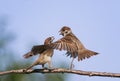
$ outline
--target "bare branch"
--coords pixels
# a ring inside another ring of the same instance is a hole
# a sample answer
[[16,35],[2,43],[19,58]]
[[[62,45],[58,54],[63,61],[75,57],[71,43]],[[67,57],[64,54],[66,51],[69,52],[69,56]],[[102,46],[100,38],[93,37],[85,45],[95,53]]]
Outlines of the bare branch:
[[81,75],[90,76],[96,76],[109,77],[115,77],[120,78],[120,73],[114,73],[106,72],[102,72],[88,71],[76,70],[72,70],[60,68],[57,68],[53,69],[33,69],[35,70],[32,69],[25,71],[25,69],[13,70],[8,71],[0,72],[0,76],[8,74],[22,74],[35,73],[69,73]]

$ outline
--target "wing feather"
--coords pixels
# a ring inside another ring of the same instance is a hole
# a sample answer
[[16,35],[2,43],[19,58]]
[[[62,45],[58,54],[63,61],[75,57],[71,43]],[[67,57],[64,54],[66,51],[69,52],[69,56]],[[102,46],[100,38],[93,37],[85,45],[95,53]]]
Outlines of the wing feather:
[[71,38],[72,37],[64,37],[59,40],[48,45],[54,49],[59,50],[61,50],[59,51],[64,50],[69,51],[69,53],[72,53],[77,51],[77,48],[75,44]]
[[46,46],[44,45],[35,45],[37,46],[33,46],[33,47],[31,51],[32,51],[34,55],[39,53],[39,54],[46,50]]

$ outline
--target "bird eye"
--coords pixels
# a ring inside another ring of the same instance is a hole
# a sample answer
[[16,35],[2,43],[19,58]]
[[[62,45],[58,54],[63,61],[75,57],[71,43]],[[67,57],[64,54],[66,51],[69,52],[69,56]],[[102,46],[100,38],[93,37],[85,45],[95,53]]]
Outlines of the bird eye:
[[64,29],[61,31],[66,31]]
[[67,31],[64,33],[69,33]]

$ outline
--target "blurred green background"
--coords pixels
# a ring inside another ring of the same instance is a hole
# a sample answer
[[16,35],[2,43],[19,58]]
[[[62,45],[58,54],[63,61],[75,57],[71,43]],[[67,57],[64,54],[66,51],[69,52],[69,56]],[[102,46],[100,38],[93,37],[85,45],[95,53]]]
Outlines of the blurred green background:
[[[19,57],[14,55],[16,54],[15,53],[10,46],[11,44],[15,44],[13,43],[15,39],[16,41],[16,38],[15,33],[7,30],[8,22],[8,18],[5,16],[1,16],[0,19],[0,71],[14,70],[17,69],[25,68],[30,65],[32,64],[31,60],[33,61],[33,59],[29,59],[25,62]],[[10,74],[2,76],[0,76],[0,81],[65,81],[67,77],[67,75],[66,74],[58,73],[60,74],[55,73],[55,74],[52,73],[48,74],[34,73],[32,74]],[[58,67],[64,67],[64,69],[67,65],[63,63],[59,63]]]
[[[22,57],[25,53],[29,51],[33,45],[42,44],[43,44],[44,39],[49,36],[54,36],[56,41],[57,40],[63,36],[60,36],[58,31],[60,30],[62,26],[70,26],[73,32],[81,41],[85,46],[86,48],[100,53],[100,54],[94,57],[78,62],[76,58],[74,61],[74,65],[75,65],[74,69],[80,70],[91,71],[99,71],[110,72],[119,73],[120,71],[120,67],[119,63],[120,59],[120,35],[120,0],[58,0],[5,0],[0,0],[0,71],[25,68],[32,64],[33,62],[37,57],[37,56],[33,57],[29,59],[25,59]],[[48,80],[57,81],[59,80],[72,81],[120,81],[120,79],[118,78],[92,77],[87,77],[78,75],[70,74],[42,74],[38,74],[10,75],[0,76],[0,81],[19,81],[17,80],[23,81],[28,80],[43,81]],[[65,55],[65,51],[60,52],[60,51],[55,50],[55,53],[53,57],[53,66],[58,67],[64,67],[68,68],[69,66],[66,64],[70,64],[71,59],[66,57]],[[37,66],[33,68],[39,68],[42,66]]]

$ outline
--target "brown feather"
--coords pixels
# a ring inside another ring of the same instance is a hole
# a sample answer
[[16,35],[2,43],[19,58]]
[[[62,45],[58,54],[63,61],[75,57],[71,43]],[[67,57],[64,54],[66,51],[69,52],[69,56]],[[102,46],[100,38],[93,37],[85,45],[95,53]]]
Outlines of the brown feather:
[[35,55],[31,52],[28,52],[28,53],[23,56],[23,57],[27,59],[28,58],[32,56],[33,56]]
[[98,53],[90,50],[84,49],[80,50],[79,49],[78,56],[78,61],[82,60],[86,58],[90,58],[90,57],[98,54]]
[[53,43],[49,44],[50,47],[54,49],[61,50],[59,51],[63,50],[66,50],[71,52],[75,52],[77,49],[72,40],[70,39],[72,38],[68,38],[64,37],[59,40]]
[[[33,46],[30,52],[22,56],[25,58],[29,58],[35,55],[40,54],[47,50],[48,49],[50,48],[47,46],[47,45],[51,43],[54,39],[52,37],[48,37],[46,40],[45,38],[44,45],[39,45]],[[53,49],[52,48],[52,50],[53,50]]]
[[[65,26],[61,28],[60,32],[61,36],[62,34],[63,36],[64,37],[59,40],[53,43],[52,42],[52,46],[49,47],[52,47],[53,46],[55,50],[56,49],[61,51],[62,50],[66,50],[67,51],[66,55],[71,57],[76,58],[78,55],[78,61],[82,60],[86,58],[89,58],[94,55],[97,55],[99,53],[89,50],[87,50],[79,39],[74,35],[69,27]],[[55,44],[60,45],[58,47],[60,48],[58,48],[54,45],[57,45]]]

